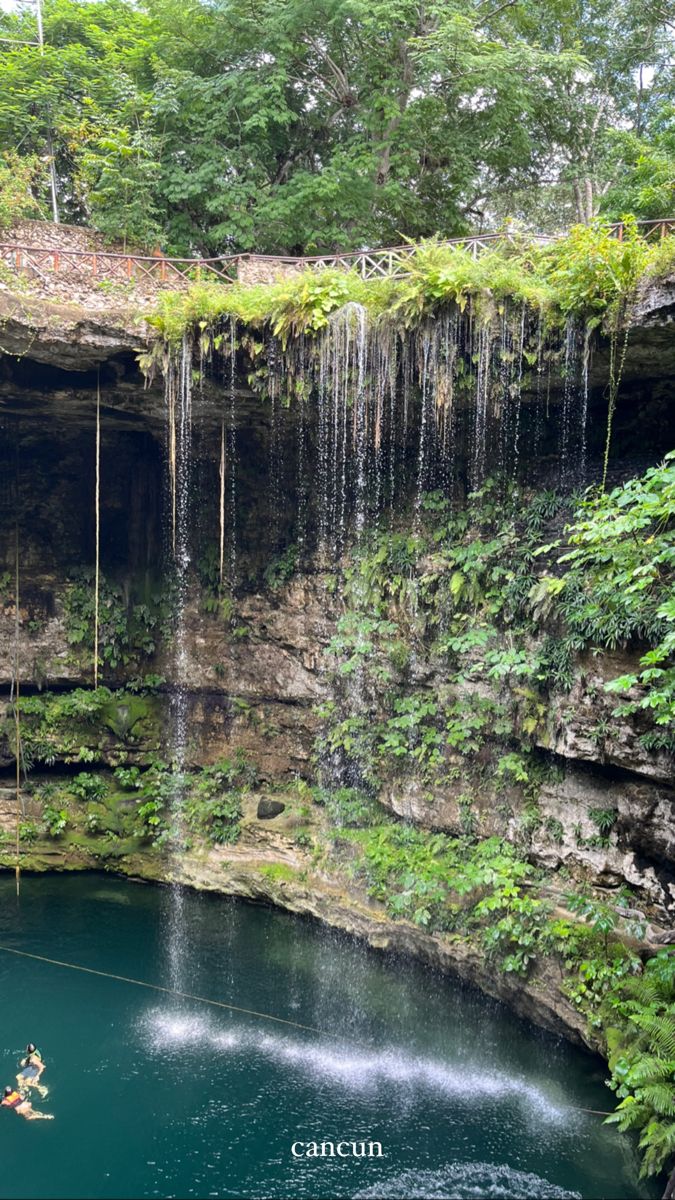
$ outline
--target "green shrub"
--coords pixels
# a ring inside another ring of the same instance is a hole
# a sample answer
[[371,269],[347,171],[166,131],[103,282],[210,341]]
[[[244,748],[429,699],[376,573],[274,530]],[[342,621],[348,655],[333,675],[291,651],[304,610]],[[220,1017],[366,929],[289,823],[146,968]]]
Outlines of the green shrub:
[[316,789],[314,794],[316,802],[324,806],[333,824],[338,827],[363,828],[374,825],[382,820],[382,807],[366,793],[355,788],[342,787],[334,789]]
[[12,151],[5,151],[0,156],[0,231],[10,228],[19,221],[29,218],[38,218],[42,215],[33,193],[34,189],[39,190],[45,174],[44,165],[36,155],[23,157]]

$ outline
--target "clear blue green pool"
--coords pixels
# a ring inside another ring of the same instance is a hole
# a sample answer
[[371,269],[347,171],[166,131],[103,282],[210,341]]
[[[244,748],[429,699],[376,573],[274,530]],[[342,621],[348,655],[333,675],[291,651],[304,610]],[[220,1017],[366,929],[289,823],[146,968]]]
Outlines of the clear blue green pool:
[[[182,922],[186,935],[180,966],[190,991],[323,1029],[327,1036],[169,997],[124,983],[0,953],[1,1083],[13,1081],[19,1054],[29,1039],[37,1042],[46,1060],[50,1095],[41,1107],[56,1114],[53,1122],[26,1122],[6,1110],[0,1111],[1,1197],[114,1197],[520,1197],[648,1198],[659,1194],[654,1186],[639,1182],[633,1144],[578,1108],[611,1109],[602,1063],[520,1022],[503,1009],[455,983],[409,964],[385,959],[357,944],[285,914],[225,899],[188,894],[182,904]],[[13,877],[0,878],[0,944],[151,982],[169,983],[166,933],[172,904],[169,891],[100,875],[25,877],[17,907]],[[293,1142],[380,1141],[383,1158],[293,1158]]]

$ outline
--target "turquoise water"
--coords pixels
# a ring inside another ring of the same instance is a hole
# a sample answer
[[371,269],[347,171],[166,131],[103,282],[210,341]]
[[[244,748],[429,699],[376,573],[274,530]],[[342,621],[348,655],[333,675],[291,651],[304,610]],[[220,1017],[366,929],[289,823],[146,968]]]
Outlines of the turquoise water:
[[[55,1114],[54,1122],[25,1122],[9,1111],[0,1111],[1,1196],[8,1197],[539,1197],[651,1197],[659,1191],[638,1181],[633,1145],[576,1107],[609,1109],[612,1096],[603,1085],[602,1064],[528,1027],[482,997],[421,969],[380,957],[351,942],[284,914],[220,898],[186,895],[182,908],[187,940],[182,959],[188,990],[327,1030],[330,1038],[190,1002],[178,1004],[156,992],[0,953],[1,1083],[13,1082],[18,1054],[29,1039],[37,1042],[46,1060],[50,1096],[40,1105]],[[0,880],[0,943],[152,982],[167,983],[168,971],[164,932],[170,908],[169,891],[89,874],[75,877],[24,877],[18,908],[9,876]],[[292,1142],[380,1141],[384,1158],[293,1159]]]

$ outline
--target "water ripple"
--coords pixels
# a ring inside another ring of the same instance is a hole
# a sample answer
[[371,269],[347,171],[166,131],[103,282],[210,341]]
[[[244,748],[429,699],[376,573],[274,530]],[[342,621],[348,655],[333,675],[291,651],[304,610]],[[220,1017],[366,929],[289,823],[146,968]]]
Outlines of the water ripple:
[[409,1170],[386,1179],[354,1194],[354,1200],[424,1200],[429,1197],[435,1200],[534,1200],[581,1200],[580,1194],[562,1188],[533,1173],[516,1170],[505,1164],[497,1165],[489,1163],[453,1163],[439,1170]]

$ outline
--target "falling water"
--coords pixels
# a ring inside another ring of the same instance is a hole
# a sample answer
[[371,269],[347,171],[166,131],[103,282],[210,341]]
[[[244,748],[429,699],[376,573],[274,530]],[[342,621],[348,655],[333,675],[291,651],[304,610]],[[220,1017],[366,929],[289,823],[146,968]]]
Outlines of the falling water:
[[[544,353],[543,320],[543,315],[540,309],[537,323],[536,344],[536,383],[534,411],[534,424],[532,444],[532,456],[535,461],[539,458],[543,436],[546,412],[542,401],[542,384]],[[546,411],[548,406],[547,402]]]
[[[185,336],[177,360],[168,372],[166,391],[167,421],[167,449],[171,520],[171,553],[175,601],[175,617],[173,641],[172,687],[169,715],[169,743],[174,776],[173,805],[170,824],[175,854],[180,854],[183,838],[182,810],[189,724],[189,658],[186,633],[186,610],[189,596],[190,548],[190,506],[192,467],[192,362],[193,348],[191,340]],[[184,943],[183,894],[179,887],[173,886],[170,897],[168,957],[170,983],[173,988],[180,988],[183,983],[183,953]]]
[[297,439],[297,516],[296,533],[299,556],[301,560],[304,558],[306,546],[308,495],[309,487],[307,475],[307,400],[303,389],[300,400]]
[[269,449],[269,499],[270,541],[275,550],[279,538],[282,494],[282,472],[283,456],[281,432],[281,419],[280,374],[277,364],[277,348],[274,339],[270,338],[267,347],[269,367],[269,392],[270,414]]
[[355,347],[353,409],[354,449],[356,456],[355,529],[357,540],[361,538],[365,525],[368,500],[366,489],[368,444],[367,437],[367,415],[368,409],[365,383],[367,342],[366,341],[367,318],[366,309],[359,305],[350,305],[345,308],[345,320],[356,319],[357,333]]
[[473,452],[470,484],[473,490],[478,489],[484,481],[486,470],[487,433],[491,354],[492,348],[490,331],[487,325],[481,324],[478,334],[478,345],[476,379],[474,428],[473,433]]
[[563,368],[563,392],[560,422],[559,480],[562,488],[570,487],[575,475],[575,460],[579,447],[575,445],[578,433],[574,421],[574,415],[578,393],[577,379],[578,375],[579,344],[578,331],[575,323],[571,318],[566,322]]
[[[543,316],[506,300],[489,310],[452,305],[410,332],[372,320],[363,306],[352,302],[332,314],[317,336],[301,335],[284,348],[271,335],[266,342],[270,428],[267,468],[270,542],[280,545],[286,481],[284,395],[295,397],[296,539],[303,558],[314,550],[325,567],[339,570],[348,544],[387,514],[390,527],[401,504],[412,502],[416,526],[421,522],[425,493],[438,489],[449,499],[466,487],[479,490],[489,473],[520,479],[525,458],[539,457],[547,427],[552,359],[561,363],[561,402],[555,406],[559,481],[567,487],[585,473],[590,339],[568,322],[562,346],[545,329]],[[220,560],[229,553],[229,587],[236,589],[239,532],[237,528],[236,327],[231,319],[224,332],[226,406],[221,431]],[[175,545],[180,521],[177,478],[180,402],[177,376],[169,387],[168,435]]]
[[512,398],[515,409],[512,464],[511,477],[516,479],[518,474],[520,449],[522,392],[523,362],[525,346],[526,310],[524,302],[521,307],[521,312],[519,332],[519,337],[515,351],[515,359],[516,377],[512,392]]
[[591,349],[591,330],[586,326],[584,330],[582,358],[581,420],[581,443],[580,466],[581,486],[585,485],[587,481],[587,437],[590,363]]
[[229,372],[228,395],[228,420],[226,446],[227,454],[227,465],[229,472],[229,513],[230,521],[229,554],[229,579],[231,591],[234,595],[237,577],[237,444],[236,421],[236,325],[234,317],[229,320]]
[[430,433],[432,416],[429,412],[430,397],[429,376],[429,358],[431,343],[429,331],[426,327],[422,333],[421,402],[417,464],[417,479],[415,493],[414,511],[415,527],[419,530],[423,494],[429,490],[430,468]]

